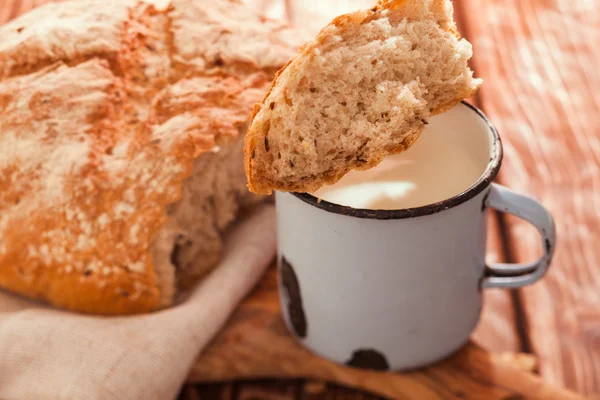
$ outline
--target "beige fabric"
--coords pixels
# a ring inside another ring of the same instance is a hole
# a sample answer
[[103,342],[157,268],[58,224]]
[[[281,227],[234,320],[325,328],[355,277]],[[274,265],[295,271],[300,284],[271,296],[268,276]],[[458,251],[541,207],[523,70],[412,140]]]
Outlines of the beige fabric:
[[222,263],[182,303],[172,308],[143,316],[102,318],[75,314],[53,309],[0,291],[0,400],[20,399],[170,399],[175,398],[197,356],[224,324],[236,306],[255,284],[274,255],[275,249],[274,211],[272,205],[263,205],[229,233]]

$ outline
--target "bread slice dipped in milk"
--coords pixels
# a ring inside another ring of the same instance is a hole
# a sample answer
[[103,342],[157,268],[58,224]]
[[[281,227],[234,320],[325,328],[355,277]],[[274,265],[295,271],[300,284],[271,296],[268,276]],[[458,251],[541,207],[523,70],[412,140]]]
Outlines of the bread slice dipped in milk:
[[290,63],[280,71],[263,101],[256,105],[245,143],[245,169],[250,190],[256,193],[269,194],[274,191],[312,192],[324,185],[334,183],[352,169],[364,170],[376,166],[385,156],[406,150],[417,140],[431,116],[446,111],[476,91],[481,81],[475,78],[467,63],[472,55],[471,45],[457,34],[450,0],[381,0],[372,9],[339,16],[321,31],[314,41],[307,43]]

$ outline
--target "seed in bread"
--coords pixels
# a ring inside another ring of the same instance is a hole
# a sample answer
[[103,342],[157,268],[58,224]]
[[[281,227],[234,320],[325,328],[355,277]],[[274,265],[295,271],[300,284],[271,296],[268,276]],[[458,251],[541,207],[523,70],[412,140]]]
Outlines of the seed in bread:
[[457,34],[452,17],[453,10],[450,0],[381,0],[375,8],[340,16],[321,31],[315,40],[305,45],[294,59],[279,72],[268,94],[255,108],[245,145],[245,169],[250,190],[256,193],[269,194],[274,190],[301,192],[311,192],[326,184],[332,184],[352,169],[364,170],[376,166],[385,156],[408,149],[417,139],[432,115],[446,111],[475,92],[480,84],[467,65],[472,53],[471,45]]

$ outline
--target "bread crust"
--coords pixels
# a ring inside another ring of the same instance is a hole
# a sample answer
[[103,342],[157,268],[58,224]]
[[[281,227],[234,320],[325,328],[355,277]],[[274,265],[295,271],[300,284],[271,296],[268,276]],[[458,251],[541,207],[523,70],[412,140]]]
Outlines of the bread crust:
[[[306,177],[302,182],[294,182],[276,181],[261,173],[253,165],[253,161],[257,147],[261,146],[262,132],[255,122],[256,118],[269,99],[274,89],[285,82],[282,77],[283,73],[301,59],[307,57],[326,41],[331,38],[330,26],[334,26],[341,29],[346,29],[352,26],[360,25],[370,21],[386,11],[393,11],[402,15],[408,19],[417,19],[425,12],[432,12],[435,16],[439,25],[446,31],[460,38],[454,22],[451,17],[453,11],[447,8],[449,3],[445,0],[432,0],[429,9],[425,1],[395,0],[380,0],[375,7],[368,10],[362,10],[336,17],[332,22],[322,29],[315,39],[305,44],[294,58],[278,72],[263,100],[254,107],[244,149],[244,166],[248,182],[248,188],[254,193],[266,195],[271,194],[273,190],[293,192],[313,192],[325,185],[333,184],[340,180],[346,173],[353,169],[364,170],[374,167],[387,155],[397,153],[408,149],[418,138],[424,129],[424,125],[413,133],[408,135],[400,145],[392,149],[384,149],[377,155],[366,162],[359,162],[355,160],[348,162],[342,171],[326,173],[315,176]],[[450,104],[444,104],[431,111],[432,115],[443,113],[459,103],[463,99],[458,99]],[[463,97],[469,97],[471,93]]]
[[[261,20],[240,3],[225,0],[209,1],[173,0],[165,10],[137,0],[78,0],[46,5],[0,27],[0,235],[0,287],[71,310],[107,315],[130,314],[155,310],[171,303],[173,288],[166,287],[157,274],[151,249],[167,219],[167,209],[181,198],[182,184],[192,173],[195,160],[234,142],[247,125],[249,112],[267,87],[270,71],[282,66],[293,53],[293,46],[279,39],[273,41],[274,32],[286,33],[283,24]],[[191,38],[223,32],[223,24],[234,28],[209,46],[185,47]],[[249,34],[257,43],[237,50],[231,43],[243,41]],[[42,15],[46,24],[40,29],[30,29]],[[221,226],[233,216],[219,216]],[[195,87],[194,94],[178,88]],[[266,58],[262,48],[273,48]]]

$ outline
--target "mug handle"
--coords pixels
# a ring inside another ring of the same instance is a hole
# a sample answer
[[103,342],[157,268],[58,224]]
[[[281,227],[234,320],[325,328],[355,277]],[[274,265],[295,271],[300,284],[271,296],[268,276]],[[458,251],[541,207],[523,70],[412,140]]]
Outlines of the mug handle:
[[555,249],[556,237],[554,221],[548,210],[537,201],[529,197],[514,192],[500,185],[492,184],[487,200],[486,205],[498,211],[514,215],[530,223],[537,228],[541,235],[543,254],[541,258],[535,262],[511,264],[498,263],[487,266],[483,283],[483,288],[519,288],[533,283],[540,279],[546,272],[550,264]]

